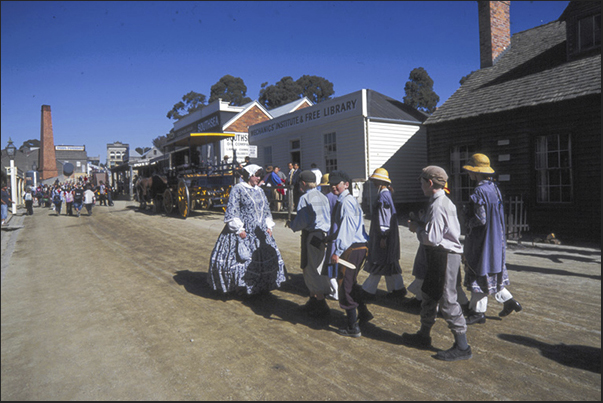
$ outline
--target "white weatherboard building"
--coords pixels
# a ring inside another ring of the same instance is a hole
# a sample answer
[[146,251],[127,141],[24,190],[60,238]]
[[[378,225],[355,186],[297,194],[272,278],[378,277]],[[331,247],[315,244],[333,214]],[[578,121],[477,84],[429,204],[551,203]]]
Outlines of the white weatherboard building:
[[[401,102],[369,89],[362,90],[301,109],[249,127],[249,143],[258,147],[257,163],[263,165],[276,165],[284,169],[290,161],[299,161],[301,169],[309,169],[314,162],[324,174],[337,169],[345,171],[353,179],[355,196],[362,192],[362,185],[378,167],[387,169],[395,191],[393,195],[395,203],[412,203],[425,201],[418,179],[421,169],[427,165],[426,134],[422,124],[427,116]],[[364,198],[375,199],[374,187],[369,196],[364,193]]]

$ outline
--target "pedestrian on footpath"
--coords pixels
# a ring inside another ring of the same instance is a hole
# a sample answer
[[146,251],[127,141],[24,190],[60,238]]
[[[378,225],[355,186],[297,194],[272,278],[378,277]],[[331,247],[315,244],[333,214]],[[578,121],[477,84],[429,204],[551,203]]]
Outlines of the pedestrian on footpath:
[[73,188],[72,190],[70,186],[67,186],[64,192],[65,197],[66,209],[66,215],[71,216],[73,216],[73,203],[74,199],[73,194]]
[[80,215],[83,204],[84,194],[84,190],[82,186],[81,182],[78,182],[73,192],[73,205],[76,212],[77,217],[81,216]]
[[415,221],[409,220],[409,230],[417,235],[417,239],[424,246],[427,268],[422,288],[423,296],[420,316],[421,328],[416,334],[403,333],[402,340],[404,344],[418,348],[431,348],[430,332],[436,320],[438,305],[441,313],[453,335],[455,340],[451,349],[439,351],[433,358],[448,361],[464,360],[472,358],[472,353],[466,337],[467,325],[460,305],[457,300],[457,284],[460,274],[461,255],[463,250],[460,240],[460,226],[455,205],[445,194],[444,189],[448,176],[443,168],[431,165],[424,168],[420,176],[421,188],[425,196],[429,197],[430,203],[425,215],[425,225],[421,226]]
[[381,277],[385,277],[386,286],[389,297],[394,297],[402,301],[407,293],[402,276],[402,270],[399,263],[400,255],[400,242],[397,213],[393,202],[391,182],[388,172],[383,168],[377,168],[369,179],[378,188],[378,196],[372,213],[368,247],[368,255],[363,269],[369,274],[362,287],[365,292],[369,294],[371,299],[375,298],[376,293]]
[[462,168],[468,172],[472,181],[476,181],[477,185],[470,198],[470,203],[466,211],[467,234],[465,239],[464,254],[466,262],[465,269],[465,285],[471,293],[471,297],[469,305],[470,312],[467,318],[467,324],[483,324],[486,320],[485,313],[487,309],[488,295],[494,294],[496,301],[503,304],[503,308],[498,316],[503,317],[522,310],[522,306],[514,299],[512,294],[506,288],[510,283],[506,265],[506,235],[504,215],[504,205],[501,193],[492,177],[495,171],[490,165],[490,160],[485,154],[477,153],[472,156],[467,165]]
[[309,290],[310,296],[309,300],[302,308],[310,317],[323,317],[331,313],[324,297],[332,292],[328,276],[321,276],[321,270],[324,262],[326,249],[325,239],[330,228],[331,220],[329,201],[317,188],[316,177],[312,171],[305,170],[300,175],[300,187],[303,193],[298,204],[296,218],[292,221],[287,221],[285,225],[295,232],[301,231],[301,260],[300,267],[302,268],[304,281]]
[[109,207],[114,205],[112,198],[113,196],[113,186],[107,184],[106,187],[106,194]]
[[12,207],[13,202],[7,190],[7,185],[3,183],[1,191],[1,225],[5,225],[8,215],[8,208],[9,204]]
[[53,203],[55,207],[55,211],[59,216],[60,214],[63,201],[62,191],[61,187],[57,185],[54,190],[53,193],[52,197]]
[[365,302],[362,297],[362,288],[357,282],[358,272],[361,268],[368,251],[367,243],[368,237],[364,228],[363,213],[361,207],[349,191],[351,180],[345,171],[332,171],[329,177],[329,184],[333,193],[339,198],[332,214],[329,239],[334,245],[334,250],[331,256],[325,259],[325,264],[338,265],[339,301],[340,307],[346,312],[347,326],[338,330],[339,335],[353,337],[360,337],[361,333],[358,321],[365,323],[374,317],[368,310]]
[[87,211],[89,216],[91,215],[92,211],[93,204],[95,203],[96,198],[94,193],[92,190],[90,185],[87,185],[86,189],[84,192],[83,201],[84,199],[84,205]]
[[25,203],[27,214],[28,215],[33,215],[33,206],[34,200],[33,191],[29,186],[28,189],[24,192],[23,197]]

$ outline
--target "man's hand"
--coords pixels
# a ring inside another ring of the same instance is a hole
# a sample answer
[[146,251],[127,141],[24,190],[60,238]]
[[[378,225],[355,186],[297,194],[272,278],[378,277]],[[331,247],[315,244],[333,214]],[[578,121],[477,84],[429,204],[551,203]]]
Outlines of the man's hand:
[[338,264],[339,256],[335,254],[334,253],[331,257],[331,263],[334,264]]
[[243,239],[247,238],[246,237],[246,232],[244,230],[238,235]]

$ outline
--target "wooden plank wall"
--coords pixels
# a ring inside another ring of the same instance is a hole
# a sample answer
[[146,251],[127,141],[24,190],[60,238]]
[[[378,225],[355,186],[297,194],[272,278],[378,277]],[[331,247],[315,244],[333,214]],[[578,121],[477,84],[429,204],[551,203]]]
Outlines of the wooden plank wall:
[[[504,196],[522,195],[529,215],[528,223],[532,231],[545,234],[554,231],[563,242],[563,237],[601,241],[601,102],[600,95],[568,101],[438,124],[427,125],[428,163],[439,165],[450,170],[450,150],[452,146],[471,145],[476,150],[489,156],[493,167],[498,173],[510,175],[509,182],[498,182]],[[565,204],[539,204],[536,200],[535,141],[537,136],[569,132],[572,136],[572,151],[574,202]],[[498,162],[498,155],[510,154],[510,161]],[[498,140],[509,140],[509,145],[498,146]]]

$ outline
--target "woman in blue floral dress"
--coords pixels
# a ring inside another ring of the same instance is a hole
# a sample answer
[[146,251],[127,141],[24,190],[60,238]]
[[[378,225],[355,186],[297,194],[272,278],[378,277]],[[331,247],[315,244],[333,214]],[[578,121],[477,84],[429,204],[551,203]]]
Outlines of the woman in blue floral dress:
[[272,234],[272,229],[275,224],[270,213],[269,204],[264,192],[258,185],[262,177],[262,170],[260,166],[253,164],[243,168],[242,175],[243,181],[234,186],[231,191],[224,220],[226,224],[218,238],[210,258],[208,281],[214,290],[219,290],[225,293],[256,294],[269,291],[279,287],[286,279],[286,269],[282,258]]

